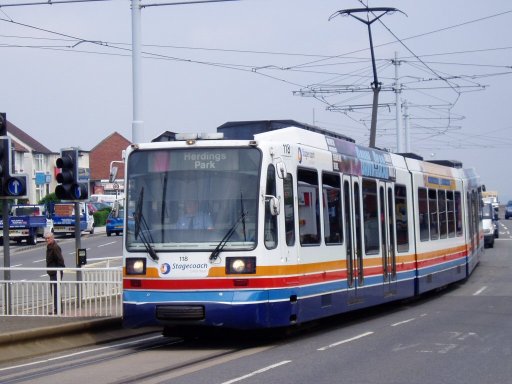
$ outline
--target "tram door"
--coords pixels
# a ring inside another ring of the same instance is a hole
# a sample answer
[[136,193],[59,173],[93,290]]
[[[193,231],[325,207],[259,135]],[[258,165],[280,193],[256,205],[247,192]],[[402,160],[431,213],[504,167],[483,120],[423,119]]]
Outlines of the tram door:
[[379,182],[379,197],[381,244],[384,290],[384,296],[388,296],[396,294],[396,260],[395,237],[395,226],[394,197],[393,186],[391,183]]
[[361,197],[360,184],[358,179],[350,176],[343,176],[344,222],[346,245],[347,284],[348,288],[347,292],[349,305],[358,303],[362,301],[362,297],[358,294],[358,290],[364,283],[363,257],[362,240],[361,213]]

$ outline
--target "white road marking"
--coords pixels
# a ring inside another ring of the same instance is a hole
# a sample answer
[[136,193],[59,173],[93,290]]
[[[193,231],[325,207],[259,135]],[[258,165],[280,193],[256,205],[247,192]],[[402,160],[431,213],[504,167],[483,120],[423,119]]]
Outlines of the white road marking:
[[107,244],[98,245],[98,247],[103,247],[108,245],[115,244],[118,242],[116,241],[112,241],[114,242],[105,243]]
[[235,383],[235,382],[243,380],[256,375],[278,367],[280,366],[291,362],[291,360],[286,360],[269,366],[258,370],[248,374],[228,381],[221,383],[222,384],[228,384]]
[[417,319],[413,318],[410,318],[412,319],[408,319],[403,321],[401,321],[390,325],[393,327],[398,326],[403,324],[408,323]]
[[323,351],[339,345],[353,341],[370,335],[374,333],[370,331],[353,337],[348,339],[342,340],[338,342],[331,344],[327,346],[316,349],[319,351]]
[[479,289],[479,290],[474,293],[473,292],[473,296],[479,295],[481,293],[486,289],[487,289],[487,286],[483,286],[483,287]]

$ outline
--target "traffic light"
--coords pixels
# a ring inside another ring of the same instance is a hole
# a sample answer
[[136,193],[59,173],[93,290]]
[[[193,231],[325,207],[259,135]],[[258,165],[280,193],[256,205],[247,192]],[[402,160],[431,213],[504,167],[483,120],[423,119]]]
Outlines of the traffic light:
[[78,155],[78,149],[74,148],[73,149],[61,150],[61,156],[56,161],[56,167],[60,169],[60,173],[57,174],[56,179],[59,184],[55,190],[56,198],[63,200],[86,200],[88,197],[88,188],[86,183],[82,183],[79,178]]
[[27,175],[15,174],[11,175],[11,139],[6,136],[0,136],[0,197],[9,198],[17,198],[26,196],[27,192]]
[[0,139],[0,180],[1,184],[0,193],[3,197],[4,188],[7,182],[7,179],[10,175],[11,163],[10,138],[5,136],[1,136]]
[[6,113],[4,112],[0,112],[0,136],[6,136],[7,134],[7,120]]
[[11,154],[10,143],[11,141],[9,137],[4,136],[0,138],[0,177],[2,181],[9,175],[11,166]]

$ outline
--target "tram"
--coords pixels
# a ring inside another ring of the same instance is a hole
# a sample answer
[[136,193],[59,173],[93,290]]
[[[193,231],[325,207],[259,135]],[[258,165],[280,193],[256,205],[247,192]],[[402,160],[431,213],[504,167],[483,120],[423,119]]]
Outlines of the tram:
[[478,263],[483,250],[483,233],[480,216],[482,187],[475,171],[456,161],[425,161],[413,154],[396,154],[359,145],[348,137],[311,126],[291,126],[254,132],[239,129],[236,125],[211,134],[177,134],[172,141],[132,144],[126,151],[126,198],[123,255],[123,302],[125,327],[154,325],[256,329],[291,326],[317,319],[415,296],[468,278]]

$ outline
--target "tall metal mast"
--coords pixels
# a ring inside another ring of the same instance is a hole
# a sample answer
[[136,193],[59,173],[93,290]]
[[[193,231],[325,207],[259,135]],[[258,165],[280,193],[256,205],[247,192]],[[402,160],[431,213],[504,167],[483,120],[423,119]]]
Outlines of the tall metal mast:
[[[371,28],[371,24],[379,19],[384,15],[388,13],[392,13],[397,11],[403,13],[399,10],[395,8],[385,7],[378,7],[370,8],[367,7],[363,8],[358,8],[341,10],[336,12],[329,17],[329,20],[339,15],[344,16],[351,16],[367,25],[369,36],[370,47],[374,80],[371,85],[373,89],[373,98],[372,115],[369,147],[375,148],[377,118],[378,102],[378,98],[381,85],[378,81],[374,52]],[[364,12],[368,15],[366,20],[355,15],[355,14]],[[381,12],[380,14],[375,16],[371,21],[369,18],[369,13],[375,14],[377,12]]]

